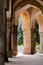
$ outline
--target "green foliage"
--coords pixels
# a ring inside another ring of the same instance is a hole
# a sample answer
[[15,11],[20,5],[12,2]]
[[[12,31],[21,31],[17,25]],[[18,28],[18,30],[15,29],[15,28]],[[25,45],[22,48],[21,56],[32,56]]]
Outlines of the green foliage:
[[22,20],[20,16],[19,20],[18,29],[17,40],[18,45],[24,44],[23,43],[23,36],[22,25]]
[[34,34],[35,42],[38,43],[39,43],[39,27],[36,19],[35,24],[35,29]]
[[40,52],[40,46],[37,42],[36,45],[37,43],[36,48],[36,52]]
[[[19,20],[18,29],[17,40],[18,45],[24,44],[23,43],[23,36],[22,25],[22,20],[20,16]],[[39,28],[38,24],[36,19],[35,23],[35,27],[34,34],[35,42],[38,43],[39,43],[39,30],[38,32]]]

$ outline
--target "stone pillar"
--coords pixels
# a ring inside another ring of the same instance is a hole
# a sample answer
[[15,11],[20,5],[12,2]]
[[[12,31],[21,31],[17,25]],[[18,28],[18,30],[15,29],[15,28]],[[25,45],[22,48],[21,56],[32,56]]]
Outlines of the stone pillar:
[[39,29],[40,41],[40,53],[43,53],[43,15],[41,13],[37,18],[39,25]]
[[27,54],[34,54],[36,51],[36,46],[34,36],[34,29],[30,28],[32,29],[23,31],[24,41],[24,53]]
[[11,11],[12,7],[12,3],[11,2],[13,1],[9,0],[7,4],[7,0],[6,2],[6,6],[8,3],[9,7],[7,12],[6,10],[6,47],[7,57],[8,57],[12,56],[11,47],[11,23],[12,23],[11,18],[12,16],[11,15],[12,9]]
[[30,18],[31,19],[30,23],[31,21],[31,54],[34,54],[36,51],[36,45],[34,36],[35,26],[35,17],[32,17],[35,15],[32,15],[34,13],[32,13]]
[[31,28],[31,54],[34,54],[36,51],[36,45],[34,35],[34,28]]
[[24,43],[24,49],[23,53],[26,54],[31,54],[31,30],[27,30],[23,31]]
[[39,33],[40,37],[40,53],[43,53],[43,32],[41,32]]
[[6,18],[6,45],[7,57],[11,57],[12,56],[11,45],[11,18]]
[[13,38],[12,49],[12,53],[13,55],[17,55],[17,26],[15,25],[13,25],[13,29],[12,34],[13,32]]
[[30,22],[30,16],[28,12],[27,11],[23,11],[25,12],[21,13],[22,21],[22,28],[24,40],[24,48],[23,53],[26,54],[31,54],[31,35]]
[[5,52],[5,12],[4,5],[4,1],[2,0],[0,0],[0,65],[4,65]]

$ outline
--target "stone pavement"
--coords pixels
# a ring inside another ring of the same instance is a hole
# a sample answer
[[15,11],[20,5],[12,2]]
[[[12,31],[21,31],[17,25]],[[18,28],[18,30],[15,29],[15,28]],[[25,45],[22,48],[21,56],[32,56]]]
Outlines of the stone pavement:
[[7,59],[11,62],[8,63],[5,63],[5,65],[43,65],[43,53],[42,55],[38,54],[32,55],[26,55],[20,54],[15,57],[13,56],[14,57]]

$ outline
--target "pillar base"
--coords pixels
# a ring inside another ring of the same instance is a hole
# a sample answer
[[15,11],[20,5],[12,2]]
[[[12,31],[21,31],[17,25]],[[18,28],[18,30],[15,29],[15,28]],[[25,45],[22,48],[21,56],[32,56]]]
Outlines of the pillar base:
[[13,48],[12,53],[13,55],[17,55],[17,53],[18,51],[14,49]]
[[30,50],[24,49],[23,54],[31,54]]

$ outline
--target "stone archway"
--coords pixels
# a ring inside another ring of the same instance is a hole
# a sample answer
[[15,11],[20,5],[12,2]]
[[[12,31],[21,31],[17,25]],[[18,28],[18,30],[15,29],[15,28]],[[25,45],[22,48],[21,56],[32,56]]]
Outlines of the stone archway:
[[[35,25],[35,21],[38,15],[43,13],[36,7],[34,8],[33,6],[31,14],[31,52],[32,54],[36,52],[36,44],[34,39],[34,35]],[[37,21],[38,25],[39,27],[39,23]],[[28,9],[27,10],[28,12]]]
[[30,16],[28,12],[26,11],[25,11],[20,14],[20,15],[22,19],[22,28],[24,40],[23,43],[24,41],[24,49],[23,53],[26,54],[31,54],[31,35],[30,22]]
[[37,18],[39,25],[39,29],[40,41],[40,52],[43,53],[43,15],[41,13]]
[[[33,1],[29,0],[24,0],[26,1],[22,0],[18,0],[20,1],[15,1],[13,7],[14,10],[16,11],[25,6],[28,4],[30,4],[37,7],[43,12],[43,4],[36,0],[35,1],[31,0]],[[15,4],[16,2],[16,6]]]
[[[32,38],[30,40],[31,40],[31,43],[29,42],[31,45],[30,47],[31,47],[30,51],[32,54],[35,53],[34,29],[35,29],[35,26],[34,25],[35,25],[35,21],[38,16],[43,13],[40,12],[40,10],[37,10],[37,8],[36,9],[35,8],[32,8],[33,10],[32,9],[31,16],[30,16],[30,30],[31,32],[30,33],[31,33],[31,36],[30,37]],[[29,32],[27,33],[28,39],[29,40],[29,37],[28,34],[30,35]],[[30,14],[29,10],[31,11],[30,9],[26,11],[28,11],[28,14]],[[26,52],[25,50],[24,53],[30,53],[28,51]],[[25,22],[23,23],[23,25],[25,27],[26,25],[25,25]],[[38,25],[40,24],[40,21],[39,21]],[[26,34],[24,33],[26,37]],[[29,26],[28,24],[27,26]],[[29,50],[29,49],[26,49]],[[24,11],[24,12],[26,12]],[[26,46],[24,45],[26,47]],[[24,14],[25,15],[25,14]],[[24,18],[23,18],[24,19]],[[28,29],[28,28],[27,28]],[[26,31],[27,32],[27,31]],[[25,39],[26,40],[26,39]],[[26,41],[25,41],[26,42]],[[27,43],[26,44],[27,44]],[[40,43],[41,44],[41,43]],[[29,46],[28,47],[29,47]]]
[[[15,13],[13,14],[13,24],[14,24],[14,26],[17,26],[18,25],[18,19],[21,12],[24,12],[26,10],[28,11],[27,9],[31,8],[32,9],[31,7],[36,8],[37,10],[36,13],[39,14],[37,15],[35,14],[35,16],[34,17],[37,17],[41,13],[43,12],[43,6],[39,3],[37,1],[34,1],[32,2],[29,0],[29,1],[27,0],[27,2],[26,3],[24,1],[21,1],[16,6],[14,6],[13,10],[14,9],[13,12]],[[30,23],[33,24],[33,25],[31,25],[32,31],[34,33],[34,23]],[[32,20],[34,22],[35,21],[35,18],[34,18],[34,20]],[[31,52],[34,53],[35,51]],[[25,4],[22,6],[22,4]],[[39,5],[37,6],[37,4]],[[20,7],[19,5],[21,5]],[[31,13],[33,12],[31,11]],[[35,2],[37,2],[35,3]],[[25,5],[27,5],[25,6]],[[37,11],[39,11],[37,12]],[[16,19],[14,20],[14,19]],[[33,3],[34,2],[34,3]],[[38,7],[38,8],[37,8]],[[41,7],[42,7],[42,8]],[[42,11],[42,12],[41,12]],[[30,13],[30,12],[29,12]],[[33,13],[34,14],[34,13]],[[33,19],[33,18],[32,18]],[[32,36],[33,37],[33,36]],[[17,47],[17,46],[16,46]],[[16,49],[17,50],[17,49]]]

